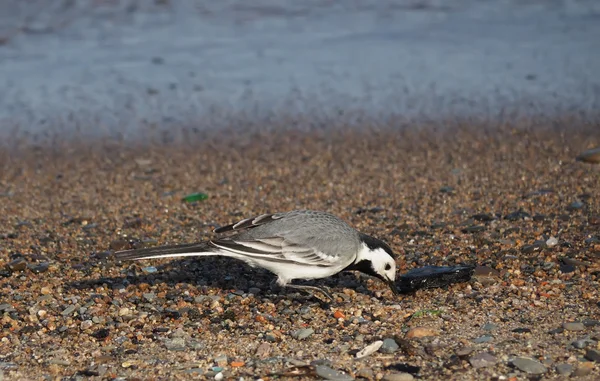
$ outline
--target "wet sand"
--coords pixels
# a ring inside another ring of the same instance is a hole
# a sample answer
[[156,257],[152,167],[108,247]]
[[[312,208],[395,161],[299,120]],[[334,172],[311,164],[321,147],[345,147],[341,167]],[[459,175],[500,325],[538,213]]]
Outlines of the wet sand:
[[[599,378],[600,308],[600,167],[575,161],[578,152],[600,145],[600,121],[567,116],[559,120],[524,119],[513,123],[466,122],[401,129],[392,121],[379,127],[357,129],[343,128],[292,130],[273,124],[255,132],[190,133],[168,143],[78,142],[56,139],[53,143],[2,150],[0,180],[0,354],[0,374],[6,379],[58,379],[71,376],[82,379],[239,379],[275,379],[273,373],[309,379],[333,370],[368,379],[411,379],[393,374],[408,372],[425,379],[523,379],[529,377],[556,378],[571,373],[590,380]],[[271,288],[272,275],[235,261],[216,258],[114,263],[110,250],[131,246],[189,242],[210,237],[213,227],[251,215],[299,208],[324,210],[337,214],[361,231],[385,239],[398,254],[399,273],[427,265],[476,264],[480,267],[472,281],[395,297],[380,282],[348,272],[313,284],[329,286],[337,299],[329,305],[303,294]],[[382,349],[360,360],[356,352],[379,340],[386,340]],[[190,204],[180,201],[184,195],[200,191],[209,194],[208,200]]]

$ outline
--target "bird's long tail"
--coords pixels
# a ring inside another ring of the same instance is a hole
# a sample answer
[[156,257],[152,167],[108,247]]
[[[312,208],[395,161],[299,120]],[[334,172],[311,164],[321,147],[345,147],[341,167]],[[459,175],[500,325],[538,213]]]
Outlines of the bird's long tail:
[[186,244],[170,245],[146,248],[121,251],[114,253],[114,258],[119,261],[134,260],[157,258],[180,257],[191,256],[214,255],[218,253],[219,249],[213,246],[208,242],[199,242],[201,243]]

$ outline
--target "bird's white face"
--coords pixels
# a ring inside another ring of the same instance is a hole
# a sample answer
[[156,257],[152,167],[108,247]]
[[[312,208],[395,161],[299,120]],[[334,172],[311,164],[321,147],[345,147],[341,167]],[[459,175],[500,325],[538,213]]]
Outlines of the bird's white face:
[[394,293],[398,293],[395,285],[396,273],[396,265],[392,256],[382,247],[369,248],[366,244],[363,244],[361,249],[358,253],[356,263],[358,264],[357,269],[365,273],[379,278],[388,284]]
[[367,255],[370,259],[372,263],[374,271],[379,274],[385,279],[391,281],[395,281],[396,275],[396,265],[394,260],[383,248],[378,248],[374,250],[368,249],[369,253]]

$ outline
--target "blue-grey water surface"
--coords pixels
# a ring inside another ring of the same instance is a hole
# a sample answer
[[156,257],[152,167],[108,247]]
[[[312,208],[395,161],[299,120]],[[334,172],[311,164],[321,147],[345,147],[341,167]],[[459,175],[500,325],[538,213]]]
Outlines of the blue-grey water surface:
[[284,111],[310,114],[358,110],[368,113],[434,117],[470,114],[494,115],[507,108],[516,107],[544,113],[598,110],[600,90],[600,2],[593,0],[415,0],[203,1],[31,1],[3,1],[0,5],[0,132],[6,133],[17,126],[22,131],[41,131],[47,126],[108,131],[115,129],[133,133],[140,124],[154,124],[161,127],[184,122],[207,128],[218,127],[217,115],[243,112],[250,116]]

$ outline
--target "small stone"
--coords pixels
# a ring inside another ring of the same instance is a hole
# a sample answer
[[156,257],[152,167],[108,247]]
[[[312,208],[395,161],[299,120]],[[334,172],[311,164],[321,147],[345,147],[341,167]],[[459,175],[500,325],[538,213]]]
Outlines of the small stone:
[[407,339],[418,338],[426,337],[431,336],[436,336],[439,334],[437,330],[429,328],[423,327],[414,327],[416,328],[411,328],[406,334],[405,336]]
[[556,367],[556,371],[561,375],[567,376],[571,374],[573,371],[573,367],[571,364],[563,363],[561,364],[557,364]]
[[297,339],[302,340],[307,338],[314,333],[314,330],[310,328],[306,328],[308,329],[302,329],[295,331],[292,335],[293,337]]
[[116,251],[125,250],[130,248],[130,245],[128,241],[123,239],[118,239],[120,240],[114,240],[110,242],[109,247],[111,250]]
[[125,307],[124,307],[120,309],[118,313],[119,316],[127,316],[131,315],[131,310],[129,308]]
[[556,246],[558,243],[558,239],[552,236],[550,238],[546,240],[546,246],[549,248]]
[[568,331],[581,331],[585,330],[585,326],[580,322],[566,322],[562,324],[562,326],[563,328]]
[[155,273],[159,270],[156,267],[152,266],[146,266],[148,267],[144,267],[141,269],[144,274],[150,274]]
[[475,233],[484,231],[486,228],[485,226],[481,225],[471,225],[473,226],[469,226],[463,229],[462,230],[463,233]]
[[224,367],[227,365],[228,361],[228,357],[225,355],[220,355],[216,357],[215,357],[213,361],[218,365],[216,366]]
[[387,354],[391,354],[395,352],[399,349],[399,346],[394,339],[390,338],[386,338],[385,340],[384,338],[382,345],[379,350],[381,352]]
[[582,202],[577,200],[571,203],[567,206],[567,210],[572,211],[578,210],[583,208],[585,206]]
[[494,324],[490,323],[487,323],[483,325],[482,328],[484,331],[488,331],[489,332],[494,331],[498,329],[498,326]]
[[93,326],[94,322],[93,324],[92,320],[85,320],[81,322],[80,327],[81,330],[85,330]]
[[40,290],[41,294],[43,295],[47,295],[51,293],[52,292],[50,288],[48,287],[42,287]]
[[248,293],[255,295],[260,293],[261,291],[261,289],[256,287],[252,287],[248,289]]
[[9,270],[13,272],[20,271],[24,271],[27,267],[27,263],[24,258],[20,257],[13,260],[7,263],[6,266]]
[[143,298],[149,302],[153,302],[156,298],[156,295],[153,293],[145,293],[141,296],[143,296]]
[[520,370],[529,374],[543,374],[547,372],[547,368],[543,364],[536,360],[530,358],[522,357],[515,357],[511,362],[512,365]]
[[479,337],[472,340],[473,342],[478,344],[482,343],[486,343],[491,341],[495,338],[493,336],[485,335],[480,337]]
[[479,368],[488,367],[495,365],[498,361],[496,357],[487,352],[481,352],[472,356],[469,360],[470,364],[475,368]]
[[371,381],[376,379],[375,373],[372,369],[368,368],[360,368],[356,373],[356,377],[359,378],[369,380]]
[[600,321],[591,319],[584,319],[582,322],[585,327],[589,327],[600,326]]
[[46,272],[49,268],[49,264],[48,262],[44,262],[36,265],[30,265],[28,266],[31,271],[36,274],[38,274]]
[[341,311],[337,310],[336,310],[333,316],[337,319],[341,319],[345,318],[345,316]]
[[0,312],[7,310],[13,307],[11,306],[13,305],[11,305],[7,303],[3,303],[1,304],[0,305]]
[[524,327],[520,327],[512,330],[512,332],[517,333],[530,333],[532,329]]
[[334,381],[350,381],[355,379],[352,376],[335,370],[327,366],[323,365],[316,365],[315,370],[317,375],[324,379]]
[[224,379],[224,374],[221,372],[217,373],[214,377],[215,381],[220,381]]
[[186,348],[185,343],[185,339],[180,337],[176,338],[174,338],[170,340],[165,340],[164,344],[167,349],[171,351],[184,351]]
[[402,372],[400,373],[391,373],[383,377],[382,381],[412,381],[414,380],[414,376],[409,373]]
[[580,339],[571,343],[572,346],[577,349],[583,349],[586,347],[587,347],[589,341],[585,339]]
[[574,371],[573,376],[577,377],[581,377],[589,375],[594,369],[595,365],[591,362],[584,362],[579,364],[578,368]]
[[378,340],[367,346],[361,350],[357,353],[356,354],[356,358],[363,358],[368,356],[374,353],[380,349],[383,344],[383,341],[379,340]]
[[[43,320],[47,315],[47,311],[45,310],[39,310],[38,312],[37,310],[37,315],[39,319]],[[0,310],[1,312],[1,308]]]
[[63,366],[68,366],[71,364],[70,361],[66,360],[56,359],[51,359],[47,362],[50,364],[53,364]]
[[587,350],[585,356],[584,356],[587,360],[592,361],[598,363],[600,363],[600,351],[592,349],[588,349],[590,350]]
[[263,359],[268,357],[271,351],[271,346],[270,344],[265,342],[266,343],[261,343],[258,347],[256,351],[256,356],[259,358]]
[[470,347],[463,347],[456,351],[456,355],[459,357],[463,358],[471,354],[474,350],[474,348]]
[[587,150],[583,152],[575,158],[578,161],[589,163],[596,164],[600,163],[600,147],[596,148],[595,148]]
[[61,315],[66,317],[72,314],[73,314],[78,307],[75,305],[69,305],[66,309],[61,312]]

